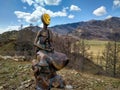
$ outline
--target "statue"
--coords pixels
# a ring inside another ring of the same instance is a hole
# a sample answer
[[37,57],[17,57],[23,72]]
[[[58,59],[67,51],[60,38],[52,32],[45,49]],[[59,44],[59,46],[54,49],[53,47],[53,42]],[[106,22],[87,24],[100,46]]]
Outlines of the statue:
[[61,69],[67,65],[69,61],[69,60],[65,54],[55,51],[52,44],[54,44],[51,42],[53,42],[52,40],[53,36],[52,32],[47,28],[50,23],[50,16],[47,14],[43,14],[41,17],[41,19],[43,23],[43,29],[38,32],[34,42],[35,47],[37,47],[37,52],[36,50],[37,56],[37,60],[35,60],[31,63],[33,63],[32,67],[36,81],[36,90],[49,90],[53,87],[58,88],[64,88],[65,86],[64,80],[63,80],[61,76],[57,75],[56,72],[57,71]]

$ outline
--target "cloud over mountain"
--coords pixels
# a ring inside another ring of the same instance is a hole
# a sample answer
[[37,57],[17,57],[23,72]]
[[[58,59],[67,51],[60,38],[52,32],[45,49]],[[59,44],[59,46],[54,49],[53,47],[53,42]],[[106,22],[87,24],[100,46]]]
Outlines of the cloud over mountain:
[[107,7],[102,6],[98,8],[93,11],[93,14],[97,16],[101,16],[107,13],[106,8]]

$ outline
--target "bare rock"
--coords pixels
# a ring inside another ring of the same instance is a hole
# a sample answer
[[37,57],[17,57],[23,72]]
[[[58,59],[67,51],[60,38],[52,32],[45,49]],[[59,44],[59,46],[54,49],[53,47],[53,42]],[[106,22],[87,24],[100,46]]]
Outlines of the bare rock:
[[65,88],[71,90],[74,88],[70,85],[66,85]]

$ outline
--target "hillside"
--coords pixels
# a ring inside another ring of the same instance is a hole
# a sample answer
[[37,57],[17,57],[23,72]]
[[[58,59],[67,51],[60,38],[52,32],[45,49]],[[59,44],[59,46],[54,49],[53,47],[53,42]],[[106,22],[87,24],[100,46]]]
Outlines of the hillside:
[[79,26],[83,25],[85,23],[83,22],[76,22],[78,23],[73,23],[60,25],[57,25],[53,27],[51,27],[52,31],[58,33],[59,34],[63,34],[64,35],[69,33],[73,31]]
[[53,31],[58,33],[61,34],[69,34],[73,36],[82,37],[86,38],[87,39],[104,39],[102,40],[106,39],[110,39],[108,37],[110,36],[108,35],[114,32],[120,32],[120,18],[118,17],[113,17],[108,19],[102,20],[92,20],[84,22],[71,23],[69,24],[59,25],[52,27],[52,29]]
[[112,33],[116,33],[114,32],[120,33],[120,23],[119,25],[120,21],[120,18],[114,17],[112,17],[112,18],[104,20],[92,20],[84,23],[84,25],[78,26],[78,28],[71,33],[71,34],[76,36],[85,38],[90,39],[100,39],[104,40],[109,39],[110,36],[108,36]]
[[[6,60],[0,59],[0,69],[1,67],[0,74],[0,90],[34,90],[35,84],[33,73],[31,69],[31,62],[16,62],[9,59]],[[65,68],[57,72],[58,74],[62,76],[65,81],[67,85],[65,90],[120,90],[120,79],[109,77],[107,77],[99,75],[94,75],[86,73],[83,73],[79,71],[73,69],[69,69]],[[52,88],[51,90],[64,90],[62,89]]]

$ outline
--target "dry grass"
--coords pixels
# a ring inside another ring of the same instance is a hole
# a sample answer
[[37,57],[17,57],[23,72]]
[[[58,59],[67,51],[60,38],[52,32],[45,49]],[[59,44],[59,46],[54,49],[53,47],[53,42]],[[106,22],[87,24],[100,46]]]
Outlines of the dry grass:
[[105,47],[105,45],[106,45],[108,41],[104,41],[96,40],[88,40],[87,39],[86,44],[90,45],[90,49],[89,52],[93,52],[93,54],[95,57],[98,53],[103,51]]

